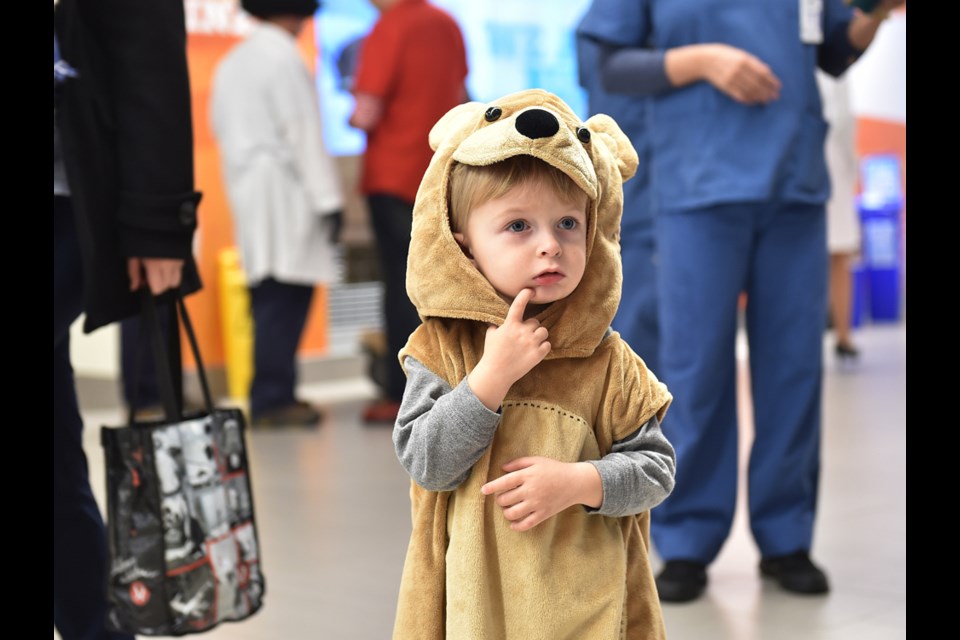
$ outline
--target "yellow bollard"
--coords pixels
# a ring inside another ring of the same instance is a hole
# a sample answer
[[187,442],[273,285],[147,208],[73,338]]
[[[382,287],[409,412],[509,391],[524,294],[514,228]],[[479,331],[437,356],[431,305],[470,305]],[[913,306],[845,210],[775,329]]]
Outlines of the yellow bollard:
[[235,247],[229,247],[222,250],[219,255],[219,295],[228,393],[233,401],[246,405],[253,373],[253,321],[249,293],[240,259],[239,253]]

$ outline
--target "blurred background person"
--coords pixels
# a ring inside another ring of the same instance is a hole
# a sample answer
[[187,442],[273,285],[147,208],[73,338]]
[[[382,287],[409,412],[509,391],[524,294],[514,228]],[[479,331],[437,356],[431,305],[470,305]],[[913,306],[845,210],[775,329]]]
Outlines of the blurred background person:
[[[640,158],[636,174],[623,185],[623,213],[620,238],[623,279],[621,302],[612,326],[656,375],[659,369],[659,331],[656,274],[657,257],[655,237],[653,203],[650,192],[649,176],[651,156],[647,120],[649,116],[649,97],[634,93],[606,75],[601,63],[604,58],[604,45],[594,36],[585,35],[603,30],[602,17],[587,9],[577,30],[576,45],[579,82],[586,92],[588,117],[601,112],[611,116],[630,139]],[[648,69],[647,73],[661,73],[663,53],[651,50],[636,50],[634,63]],[[608,91],[607,83],[620,89],[616,91]]]
[[[816,67],[839,76],[869,45],[887,11],[904,0],[883,0],[873,14],[856,13],[841,0],[787,0],[759,3],[748,0],[594,0],[592,26],[581,24],[580,33],[605,47],[601,67],[619,80],[621,90],[653,94],[650,117],[653,205],[656,215],[661,343],[658,375],[674,392],[670,434],[677,451],[677,483],[673,494],[652,512],[651,536],[664,565],[656,580],[661,601],[686,602],[701,596],[707,584],[707,566],[715,559],[729,533],[736,505],[738,478],[738,446],[736,341],[741,295],[746,292],[745,312],[754,425],[748,475],[750,527],[761,554],[759,572],[792,593],[821,594],[829,590],[827,575],[810,559],[819,480],[823,325],[826,314],[827,265],[824,206],[830,189],[824,157],[825,125],[815,78]],[[646,74],[635,58],[644,47],[665,51],[660,74]]]
[[317,284],[334,282],[339,276],[336,245],[342,221],[343,198],[339,174],[323,140],[320,107],[312,75],[297,49],[297,36],[319,7],[317,0],[241,0],[242,9],[260,20],[245,40],[234,47],[217,66],[212,86],[211,121],[220,151],[224,178],[243,268],[250,289],[254,326],[254,373],[249,395],[252,426],[317,426],[323,417],[318,409],[297,397],[298,370],[297,351]]
[[405,387],[405,377],[398,361],[398,353],[421,320],[406,293],[406,269],[414,200],[420,183],[432,156],[428,141],[429,131],[443,114],[466,99],[465,82],[468,70],[463,36],[457,22],[445,11],[424,0],[371,0],[381,14],[361,46],[353,87],[355,106],[349,124],[367,133],[360,188],[366,197],[378,253],[381,279],[384,287],[383,312],[387,343],[382,397],[368,406],[362,415],[365,422],[394,424]]
[[824,118],[829,125],[825,145],[825,154],[831,185],[831,194],[826,206],[827,222],[827,242],[830,262],[829,269],[829,318],[834,337],[834,352],[840,363],[853,363],[859,358],[859,351],[852,339],[854,293],[853,268],[861,247],[861,231],[856,199],[859,161],[856,149],[856,119],[851,109],[848,73],[836,78],[818,70],[817,79],[823,105]]
[[[136,420],[144,420],[160,418],[165,414],[161,403],[156,375],[156,367],[153,351],[146,336],[141,335],[141,321],[139,315],[123,319],[120,324],[120,368],[121,374],[120,385],[121,397],[126,410],[132,410]],[[170,335],[171,318],[169,309],[164,305],[158,305],[158,321],[162,337]],[[184,412],[192,410],[185,406]]]
[[[164,416],[156,374],[156,366],[153,351],[146,336],[141,335],[141,317],[138,315],[125,318],[120,322],[120,389],[122,402],[127,411],[132,410],[136,421],[160,418]],[[171,311],[166,304],[157,304],[158,319],[161,335],[165,337],[170,335],[172,320]],[[200,406],[184,396],[184,414],[202,410]]]
[[148,3],[59,1],[54,4],[54,276],[53,433],[54,525],[53,616],[55,629],[63,640],[133,638],[128,634],[112,633],[105,628],[108,551],[103,519],[91,488],[70,349],[70,326],[83,313],[86,333],[141,312],[139,289],[146,285],[154,295],[178,288],[186,295],[201,287],[191,252],[200,195],[193,190],[193,139],[183,0],[158,0]]

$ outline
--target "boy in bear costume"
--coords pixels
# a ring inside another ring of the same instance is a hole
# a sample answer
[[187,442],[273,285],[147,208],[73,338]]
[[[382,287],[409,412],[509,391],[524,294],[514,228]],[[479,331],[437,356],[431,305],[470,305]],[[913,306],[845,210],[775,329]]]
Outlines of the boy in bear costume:
[[458,105],[439,120],[429,135],[434,154],[415,201],[406,290],[423,320],[399,355],[408,382],[393,435],[398,457],[411,476],[412,532],[401,584],[394,634],[396,639],[581,639],[664,638],[665,632],[649,559],[649,511],[673,490],[675,454],[659,427],[672,395],[610,326],[620,298],[621,270],[618,245],[623,181],[634,174],[638,160],[632,145],[612,119],[600,114],[583,123],[560,98],[541,90],[525,90],[486,105],[474,102]]

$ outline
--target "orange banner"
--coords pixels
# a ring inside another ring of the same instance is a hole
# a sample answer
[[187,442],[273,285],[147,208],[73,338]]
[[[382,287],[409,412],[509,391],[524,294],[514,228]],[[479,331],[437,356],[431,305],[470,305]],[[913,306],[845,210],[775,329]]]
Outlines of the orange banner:
[[[209,100],[213,75],[221,58],[247,35],[255,20],[240,10],[236,0],[186,0],[185,5],[188,31],[187,48],[192,97],[196,188],[204,194],[199,210],[199,225],[195,240],[194,251],[204,285],[202,290],[187,300],[205,367],[220,368],[225,362],[225,342],[220,314],[219,268],[221,251],[234,246],[233,222],[222,181],[218,148],[209,121]],[[318,287],[300,346],[302,355],[321,355],[327,351],[327,296],[325,287]],[[310,69],[314,70],[317,53],[313,24],[310,20],[300,37],[299,46]],[[196,368],[190,350],[186,348],[184,358],[185,367]]]

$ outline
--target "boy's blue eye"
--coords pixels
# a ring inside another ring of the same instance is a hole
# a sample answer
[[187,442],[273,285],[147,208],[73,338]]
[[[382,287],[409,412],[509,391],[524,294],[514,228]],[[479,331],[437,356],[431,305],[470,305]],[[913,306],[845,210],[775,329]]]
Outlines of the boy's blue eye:
[[577,220],[573,218],[565,218],[560,221],[559,225],[562,229],[567,230],[572,230],[576,228],[579,224]]
[[520,232],[526,229],[526,223],[522,221],[514,221],[507,226],[508,230],[515,232]]

